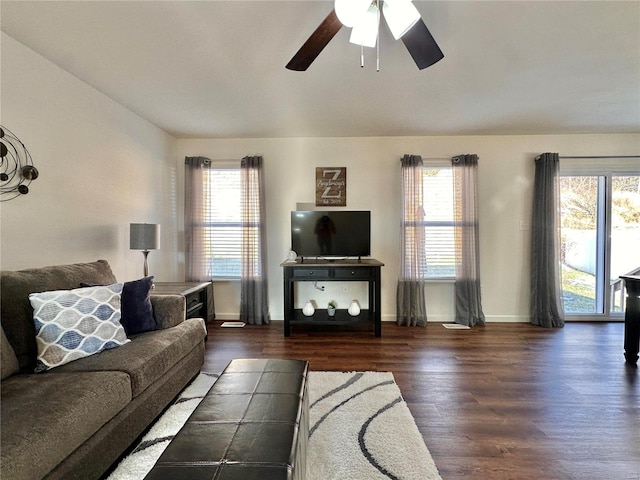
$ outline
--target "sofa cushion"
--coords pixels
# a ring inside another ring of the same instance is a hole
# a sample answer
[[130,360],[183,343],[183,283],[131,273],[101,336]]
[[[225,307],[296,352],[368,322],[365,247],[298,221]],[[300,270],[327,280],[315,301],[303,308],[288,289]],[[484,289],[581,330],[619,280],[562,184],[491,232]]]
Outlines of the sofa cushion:
[[8,341],[3,328],[0,327],[1,333],[1,339],[0,352],[1,356],[0,360],[1,378],[3,380],[8,377],[19,371],[19,364],[12,346]]
[[151,300],[158,329],[164,329],[174,327],[183,321],[186,315],[186,298],[182,295],[175,294],[167,295],[154,295],[152,291]]
[[15,375],[2,381],[1,404],[2,427],[1,432],[1,464],[2,478],[17,480],[42,478],[129,403],[131,399],[130,381],[128,375],[122,372],[85,372],[69,374],[50,374]]
[[109,349],[118,347],[130,341],[126,336],[124,329],[120,323],[121,292],[123,287],[122,282],[107,286],[86,287],[70,290],[60,290],[29,294],[29,298],[33,308],[38,354],[36,372],[41,372]]
[[107,261],[99,260],[95,262],[43,267],[18,271],[0,271],[0,316],[5,333],[14,350],[19,362],[21,370],[32,372],[36,364],[37,348],[35,338],[35,327],[33,321],[33,311],[28,297],[29,293],[51,290],[73,289],[79,287],[81,282],[86,282],[94,284],[107,285],[115,283],[116,279]]
[[190,353],[194,347],[203,342],[206,332],[204,321],[199,318],[192,318],[184,321],[176,326],[169,329],[152,331],[133,336],[130,343],[119,348],[101,352],[97,355],[81,359],[52,370],[50,372],[66,373],[76,371],[102,371],[109,370],[120,371],[128,373],[131,379],[132,393],[133,397],[137,396],[153,383],[167,372],[181,359]]

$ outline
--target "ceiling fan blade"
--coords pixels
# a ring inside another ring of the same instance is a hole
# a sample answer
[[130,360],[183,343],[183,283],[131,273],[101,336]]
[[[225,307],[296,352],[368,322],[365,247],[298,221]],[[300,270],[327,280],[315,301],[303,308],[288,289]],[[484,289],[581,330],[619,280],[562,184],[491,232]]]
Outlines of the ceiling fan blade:
[[305,71],[311,64],[340,29],[343,26],[333,9],[307,40],[293,57],[286,66],[287,69],[298,71]]
[[430,32],[421,18],[402,38],[402,40],[420,70],[430,66],[441,60],[444,56]]

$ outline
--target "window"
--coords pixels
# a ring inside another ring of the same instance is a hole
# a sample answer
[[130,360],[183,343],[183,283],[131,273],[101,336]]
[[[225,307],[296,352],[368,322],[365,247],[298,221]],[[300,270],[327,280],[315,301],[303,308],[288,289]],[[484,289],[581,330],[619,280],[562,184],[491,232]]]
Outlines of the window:
[[424,218],[425,238],[424,245],[425,251],[426,273],[425,278],[430,279],[455,278],[454,210],[454,199],[453,170],[450,166],[435,168],[431,166],[424,166],[423,172]]
[[204,171],[204,181],[206,186],[204,196],[205,216],[208,220],[205,247],[205,255],[210,263],[213,278],[241,278],[241,253],[242,239],[241,216],[241,172],[239,166],[231,167],[214,166]]
[[624,295],[623,283],[618,276],[625,274],[638,274],[640,270],[640,179],[637,172],[609,171],[582,166],[575,166],[563,169],[561,160],[560,194],[561,198],[561,242],[562,286],[565,315],[578,318],[603,319],[622,317],[624,310]]

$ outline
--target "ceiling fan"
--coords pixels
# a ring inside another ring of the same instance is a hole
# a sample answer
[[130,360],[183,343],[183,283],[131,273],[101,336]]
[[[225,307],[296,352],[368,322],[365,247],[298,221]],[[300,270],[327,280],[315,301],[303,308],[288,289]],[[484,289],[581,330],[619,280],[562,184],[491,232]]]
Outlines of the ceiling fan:
[[[350,42],[365,47],[375,47],[377,43],[380,13],[382,13],[395,39],[401,39],[420,70],[428,67],[441,60],[444,56],[411,0],[335,0],[334,8],[292,58],[286,66],[287,69],[304,72],[343,26],[352,27]],[[361,52],[361,66],[363,66],[363,56]]]

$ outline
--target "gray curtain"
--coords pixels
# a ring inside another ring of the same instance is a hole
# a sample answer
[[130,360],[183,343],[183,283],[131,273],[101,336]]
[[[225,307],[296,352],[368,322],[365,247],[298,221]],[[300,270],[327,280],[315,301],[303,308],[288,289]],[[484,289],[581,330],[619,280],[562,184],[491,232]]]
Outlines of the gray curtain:
[[241,216],[242,228],[242,242],[241,295],[240,320],[250,324],[270,324],[270,316],[268,304],[267,271],[266,226],[265,192],[264,187],[263,162],[262,156],[247,156],[241,160],[241,170],[242,212]]
[[535,159],[535,173],[531,231],[531,267],[530,320],[532,324],[545,327],[563,327],[564,323],[561,287],[561,277],[559,251],[560,241],[559,183],[558,179],[559,165],[559,157],[557,153],[545,153]]
[[455,322],[466,326],[485,325],[485,318],[481,303],[480,265],[479,258],[479,237],[477,199],[477,179],[478,155],[460,155],[452,158],[452,164],[454,176],[454,200],[456,276],[455,289]]
[[207,226],[211,220],[207,218],[205,203],[211,196],[209,182],[205,182],[204,171],[211,168],[212,164],[210,159],[203,157],[185,157],[185,280],[192,282],[212,281],[212,268],[205,254],[207,244],[211,241],[207,236],[211,233]]
[[424,288],[425,284],[424,278],[426,265],[425,250],[425,236],[423,198],[423,162],[420,155],[404,155],[401,161],[402,187],[402,215],[401,220],[402,242],[401,269],[397,287],[397,325],[416,326],[426,326],[427,318]]

